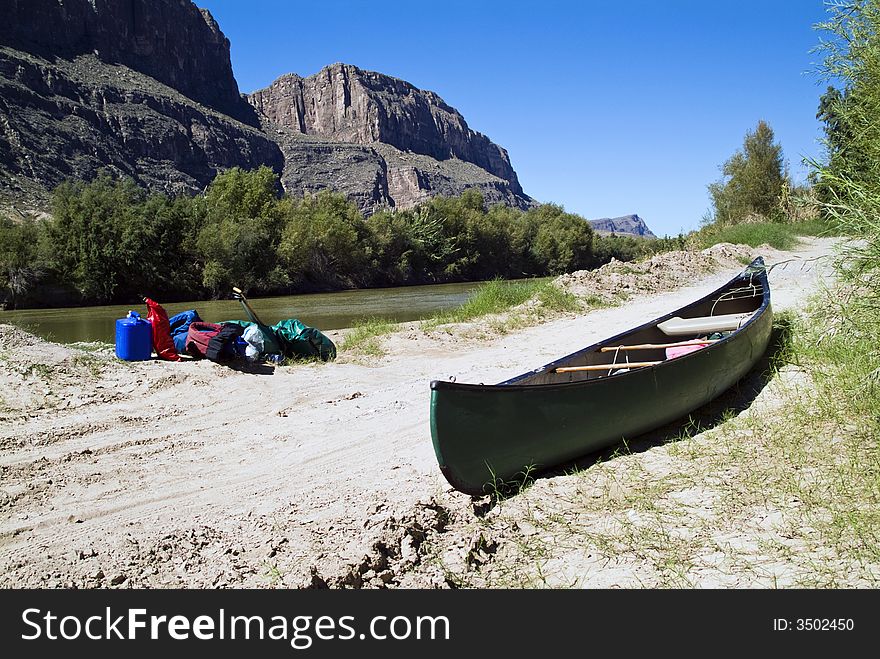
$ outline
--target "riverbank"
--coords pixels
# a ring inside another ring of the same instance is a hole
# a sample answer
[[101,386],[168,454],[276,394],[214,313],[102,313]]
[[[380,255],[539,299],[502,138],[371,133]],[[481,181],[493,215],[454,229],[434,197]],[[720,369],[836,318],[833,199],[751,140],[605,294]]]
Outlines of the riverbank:
[[[300,587],[304,586],[443,587],[462,585],[548,585],[657,586],[674,584],[648,555],[617,556],[620,548],[597,537],[546,528],[541,519],[585,514],[569,506],[572,477],[545,478],[522,494],[502,502],[467,497],[450,489],[436,466],[428,426],[429,381],[433,379],[498,382],[699,297],[742,269],[743,250],[719,251],[708,259],[657,255],[672,261],[637,272],[619,271],[605,284],[579,274],[559,283],[586,300],[601,295],[604,284],[617,294],[619,306],[561,315],[529,327],[512,325],[497,317],[421,330],[416,324],[381,338],[382,357],[342,352],[336,363],[284,366],[267,375],[244,373],[206,361],[122,363],[100,346],[71,347],[45,342],[11,326],[0,326],[0,467],[2,471],[0,539],[0,585],[19,587]],[[620,457],[588,468],[597,505],[588,518],[602,525],[607,502],[635,505],[629,494],[662,482],[662,499],[697,506],[702,492],[692,484],[663,481],[678,468],[675,453],[702,439],[699,434],[685,442],[648,446],[636,456]],[[832,253],[833,239],[807,239],[794,251],[761,250],[769,264],[790,261],[770,271],[774,310],[795,309],[831,275],[831,259],[811,260]],[[771,572],[776,585],[795,585],[798,580],[784,569],[760,571],[760,549],[737,554],[749,569],[725,564],[696,573],[693,585],[765,586]],[[537,555],[519,550],[536,541],[575,545],[543,567]],[[773,397],[772,388],[763,387],[754,401]],[[345,332],[327,332],[339,344]],[[736,576],[729,583],[720,577],[731,570]],[[688,276],[669,281],[676,271]]]
[[[263,321],[270,325],[291,318],[297,318],[307,325],[324,330],[346,328],[363,318],[379,316],[401,322],[419,319],[442,310],[454,308],[464,303],[481,282],[402,287],[387,289],[368,289],[253,299],[252,303]],[[129,305],[0,311],[0,324],[13,324],[47,340],[62,343],[102,341],[112,343],[115,336],[115,322],[133,308],[146,318],[147,308],[142,304]],[[206,322],[248,319],[240,303],[233,299],[225,299],[162,303],[169,316],[194,308]]]

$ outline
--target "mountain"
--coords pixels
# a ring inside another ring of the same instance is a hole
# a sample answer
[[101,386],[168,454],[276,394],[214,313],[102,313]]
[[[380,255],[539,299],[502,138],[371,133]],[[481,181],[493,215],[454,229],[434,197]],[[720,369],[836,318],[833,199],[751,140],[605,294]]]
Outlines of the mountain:
[[40,206],[49,190],[68,178],[91,179],[102,166],[130,176],[147,188],[173,193],[201,191],[221,169],[237,166],[249,169],[266,164],[280,171],[284,160],[278,145],[261,131],[256,113],[240,94],[230,64],[229,43],[211,16],[185,0],[19,0],[0,0],[5,20],[0,21],[0,192],[20,205]]
[[455,195],[472,186],[481,189],[488,203],[503,203],[525,208],[535,203],[522,189],[505,150],[481,134],[470,129],[461,114],[432,92],[421,90],[400,79],[337,62],[306,78],[293,74],[284,75],[267,88],[251,94],[248,99],[262,117],[267,132],[275,135],[285,155],[284,186],[288,191],[303,192],[330,186],[348,188],[351,195],[361,197],[362,207],[380,203],[406,208],[434,195]]
[[0,44],[47,58],[71,60],[81,55],[94,55],[102,62],[122,65],[175,89],[191,99],[239,119],[248,115],[232,71],[229,50],[230,44],[209,12],[198,8],[188,0],[31,0],[2,0],[4,20],[0,24]]
[[605,218],[589,221],[596,232],[606,235],[612,233],[620,235],[630,235],[647,238],[658,238],[647,226],[642,218],[636,214],[610,218]]
[[266,164],[278,172],[286,192],[294,195],[330,188],[343,191],[367,213],[381,206],[409,207],[432,196],[457,194],[469,187],[479,187],[488,203],[503,203],[525,208],[535,203],[522,189],[505,150],[468,126],[462,115],[432,92],[420,90],[405,81],[344,64],[332,64],[313,76],[284,75],[269,87],[244,97],[232,73],[228,40],[209,12],[183,0],[0,0],[3,20],[0,24],[0,196],[21,206],[43,206],[50,190],[67,178],[92,179],[102,166],[129,176],[148,189],[172,193],[201,191],[219,171],[235,166],[250,169]]

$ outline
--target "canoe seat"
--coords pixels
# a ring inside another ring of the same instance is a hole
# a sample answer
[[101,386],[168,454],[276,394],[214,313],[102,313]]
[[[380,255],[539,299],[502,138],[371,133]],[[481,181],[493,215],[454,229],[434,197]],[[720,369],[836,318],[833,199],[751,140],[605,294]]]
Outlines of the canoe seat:
[[674,317],[656,325],[659,329],[669,336],[680,336],[737,330],[751,317],[752,313],[741,313],[739,314],[730,314],[690,318]]

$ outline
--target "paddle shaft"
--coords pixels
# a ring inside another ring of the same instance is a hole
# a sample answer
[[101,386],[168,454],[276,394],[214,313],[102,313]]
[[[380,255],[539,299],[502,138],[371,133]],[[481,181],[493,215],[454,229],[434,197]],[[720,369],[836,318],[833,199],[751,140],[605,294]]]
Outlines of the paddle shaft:
[[666,348],[708,344],[713,343],[719,339],[697,339],[670,343],[660,344],[640,344],[628,346],[623,345],[614,347],[612,346],[605,346],[600,349],[600,352],[609,352],[635,350],[662,349]]
[[235,294],[239,297],[239,300],[249,313],[251,316],[253,321],[258,325],[265,325],[258,317],[250,305],[242,291],[238,288],[233,286],[232,289]]
[[618,363],[610,364],[603,364],[568,367],[561,367],[556,369],[557,373],[575,372],[582,371],[602,371],[626,368],[637,368],[657,365],[664,362],[659,361],[651,361],[647,362]]
[[[265,352],[285,354],[275,330],[261,321],[247,301],[246,297],[240,289],[233,286],[232,288],[234,295],[242,304],[247,314],[263,335]],[[272,364],[278,364],[273,359]]]

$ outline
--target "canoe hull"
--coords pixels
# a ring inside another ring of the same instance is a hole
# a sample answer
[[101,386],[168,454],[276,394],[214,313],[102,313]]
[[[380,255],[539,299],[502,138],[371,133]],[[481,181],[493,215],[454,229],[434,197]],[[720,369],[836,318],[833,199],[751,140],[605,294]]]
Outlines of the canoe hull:
[[637,436],[682,417],[714,399],[739,381],[767,351],[772,327],[772,313],[768,299],[747,327],[710,347],[652,366],[599,379],[565,383],[533,385],[476,385],[437,381],[431,383],[431,434],[440,469],[453,487],[472,496],[486,494],[502,483],[521,480],[524,475],[556,466]]

